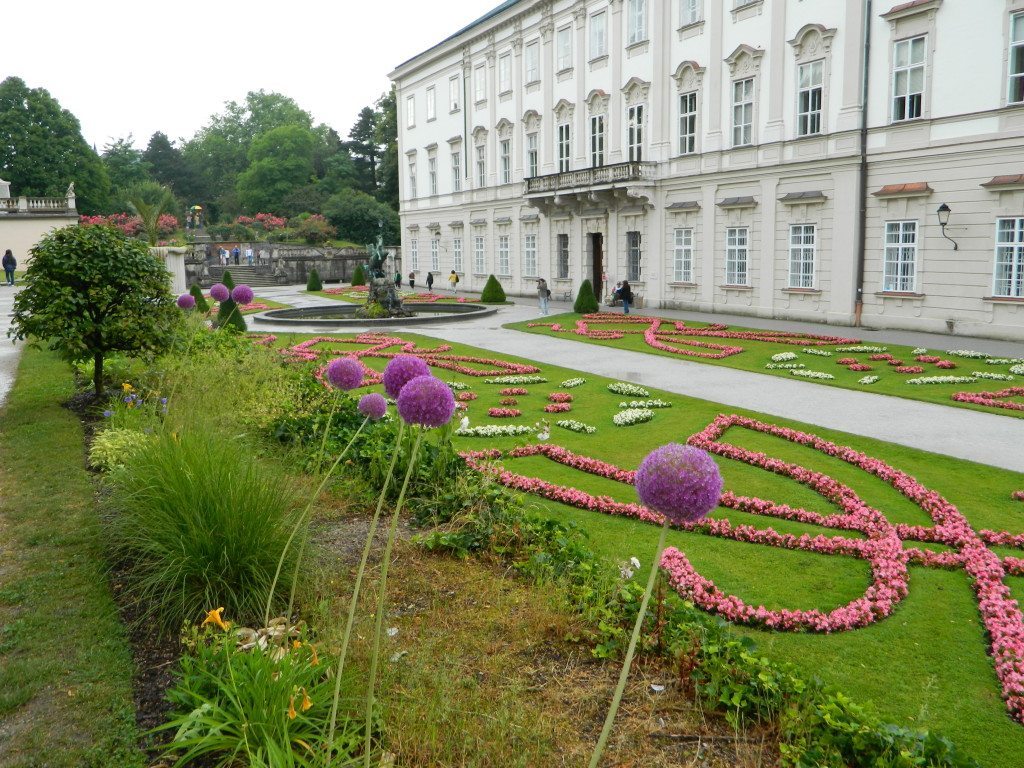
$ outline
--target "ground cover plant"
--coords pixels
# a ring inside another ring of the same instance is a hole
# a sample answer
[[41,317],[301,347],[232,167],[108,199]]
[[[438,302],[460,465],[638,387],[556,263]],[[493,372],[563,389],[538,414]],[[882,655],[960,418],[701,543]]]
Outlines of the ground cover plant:
[[[481,298],[470,296],[459,296],[446,292],[440,293],[409,290],[398,290],[397,292],[404,302],[417,303],[481,303]],[[352,286],[343,286],[327,288],[312,293],[318,297],[358,304],[364,304],[367,298],[368,288],[364,285],[353,284]]]
[[[501,461],[509,470],[497,476],[513,484],[519,476],[550,515],[585,526],[595,550],[611,564],[653,551],[658,529],[632,518],[644,516],[629,486],[631,469],[654,446],[693,437],[717,451],[728,495],[706,526],[669,531],[668,544],[686,557],[692,572],[677,558],[661,562],[690,599],[755,626],[743,629],[775,658],[790,661],[807,677],[819,675],[858,700],[873,702],[884,716],[905,725],[933,728],[954,738],[966,751],[988,765],[1007,765],[1024,745],[1024,729],[1011,718],[1019,713],[1019,616],[1007,601],[1022,590],[1019,558],[1024,525],[1011,494],[1021,487],[1020,475],[852,436],[741,412],[720,422],[718,405],[653,391],[619,394],[606,380],[569,371],[403,334],[401,338],[368,334],[342,337],[259,339],[286,351],[286,356],[303,363],[354,353],[365,368],[364,386],[376,387],[383,364],[395,354],[416,354],[463,392],[479,396],[460,401],[468,422],[459,426],[457,442],[477,462]],[[545,412],[551,394],[572,392],[572,420],[595,428],[594,432],[558,427],[556,448]],[[671,408],[653,408],[651,421],[618,427],[612,418],[640,398],[671,403]],[[515,387],[519,419],[490,418],[509,387]],[[765,630],[761,626],[802,629],[797,632]],[[722,601],[714,588],[739,599]]]
[[980,353],[965,349],[929,350],[827,334],[803,334],[685,321],[666,320],[650,316],[595,313],[582,315],[566,314],[539,321],[512,323],[507,328],[633,351],[855,389],[1024,418],[1024,359]]

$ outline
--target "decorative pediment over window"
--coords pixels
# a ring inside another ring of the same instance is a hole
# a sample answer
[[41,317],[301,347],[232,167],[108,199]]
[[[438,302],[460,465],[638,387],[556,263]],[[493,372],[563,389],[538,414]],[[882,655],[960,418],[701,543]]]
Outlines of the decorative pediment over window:
[[754,48],[746,44],[740,44],[724,61],[729,65],[731,77],[756,75],[759,70],[761,61],[765,50]]
[[506,118],[502,118],[496,125],[496,130],[499,137],[503,139],[512,137],[514,127],[511,121]]
[[688,60],[680,63],[671,77],[676,81],[679,91],[689,91],[698,90],[701,86],[705,68],[698,65],[696,61]]
[[588,113],[591,115],[606,115],[609,101],[609,97],[607,93],[599,89],[593,89],[585,100],[588,107]]
[[471,135],[472,135],[475,144],[482,144],[486,142],[488,132],[486,128],[478,125],[473,130]]
[[562,123],[571,121],[574,111],[574,105],[567,100],[563,98],[556,103],[553,110],[558,123]]
[[457,135],[448,139],[447,142],[453,149],[461,145],[462,143],[462,135]]
[[832,40],[836,32],[836,28],[827,28],[820,24],[812,23],[803,26],[789,42],[794,49],[795,57],[800,58],[817,58],[829,52],[831,47]]
[[634,76],[623,86],[622,91],[624,95],[627,106],[644,103],[647,101],[650,85],[650,83]]
[[525,112],[522,119],[526,132],[531,133],[539,130],[541,123],[541,115],[535,110],[530,109]]

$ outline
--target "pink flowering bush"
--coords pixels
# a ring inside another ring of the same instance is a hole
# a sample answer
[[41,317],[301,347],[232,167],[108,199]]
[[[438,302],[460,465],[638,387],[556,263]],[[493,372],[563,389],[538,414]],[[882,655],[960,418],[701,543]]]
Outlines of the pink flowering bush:
[[157,221],[157,229],[159,235],[166,236],[173,234],[181,227],[178,218],[170,214],[161,214]]

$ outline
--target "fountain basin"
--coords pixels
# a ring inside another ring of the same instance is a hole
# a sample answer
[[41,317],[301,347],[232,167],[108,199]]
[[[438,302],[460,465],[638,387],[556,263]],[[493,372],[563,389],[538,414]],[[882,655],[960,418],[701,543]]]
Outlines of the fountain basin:
[[362,327],[383,327],[430,324],[474,319],[488,316],[497,312],[497,307],[479,304],[402,303],[404,308],[417,314],[411,317],[362,318],[354,314],[362,305],[337,302],[329,304],[306,307],[270,310],[250,316],[255,324],[289,325],[334,328],[347,326]]

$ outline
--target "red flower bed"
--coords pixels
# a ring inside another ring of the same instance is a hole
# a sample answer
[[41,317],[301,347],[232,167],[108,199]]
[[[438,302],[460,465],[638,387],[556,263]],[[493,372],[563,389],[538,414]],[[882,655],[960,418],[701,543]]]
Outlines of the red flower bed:
[[869,355],[869,360],[874,361],[889,361],[894,359],[892,355],[888,353],[878,353]]
[[476,393],[465,391],[463,391],[456,394],[456,399],[459,401],[466,402],[475,400],[479,397]]
[[1024,410],[1024,403],[1012,401],[1006,398],[1017,397],[1024,397],[1024,387],[1011,387],[995,392],[961,392],[955,393],[951,396],[953,400],[996,408],[1012,410]]
[[488,415],[493,418],[513,418],[521,415],[521,411],[514,408],[488,408]]
[[548,395],[548,400],[553,403],[571,403],[574,399],[572,394],[564,392],[553,392]]
[[924,355],[920,355],[914,358],[918,362],[924,363],[933,364],[940,362],[941,358],[936,356]]
[[855,363],[848,366],[848,370],[852,371],[861,372],[869,371],[874,370],[872,366],[865,364]]
[[898,366],[894,368],[895,372],[903,374],[918,374],[924,372],[924,368],[920,366]]
[[934,364],[936,367],[942,369],[954,369],[958,366],[955,362],[948,360],[940,360]]
[[502,406],[514,406],[518,405],[518,399],[511,397],[506,398],[502,398],[498,403]]
[[522,396],[528,394],[528,390],[526,388],[518,387],[507,387],[499,390],[499,394],[509,396]]
[[835,361],[838,365],[847,366],[857,364],[858,360],[856,358],[845,357],[839,358]]
[[557,402],[546,405],[543,410],[548,413],[561,413],[571,411],[571,404],[567,402]]
[[899,367],[904,365],[904,361],[900,359],[891,358],[887,360],[887,364],[895,367]]

